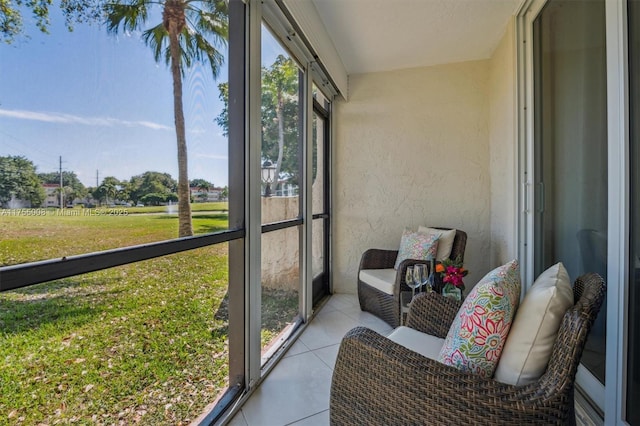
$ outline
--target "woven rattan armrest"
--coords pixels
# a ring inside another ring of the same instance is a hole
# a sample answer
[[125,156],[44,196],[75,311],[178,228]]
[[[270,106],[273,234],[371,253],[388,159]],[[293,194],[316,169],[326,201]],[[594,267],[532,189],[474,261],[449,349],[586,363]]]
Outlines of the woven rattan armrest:
[[386,269],[394,267],[398,252],[398,250],[389,250],[372,248],[374,249],[368,249],[362,256],[359,269]]
[[358,327],[347,333],[341,344],[334,371],[331,390],[330,415],[332,425],[433,424],[485,424],[518,425],[534,423],[561,424],[568,419],[560,419],[544,411],[555,403],[536,388],[536,384],[518,387],[505,384],[460,371],[418,354],[366,328]]
[[453,299],[444,297],[434,292],[430,293],[422,293],[416,296],[411,305],[407,321],[407,326],[415,329],[421,332],[442,338],[445,338],[452,323],[462,303]]

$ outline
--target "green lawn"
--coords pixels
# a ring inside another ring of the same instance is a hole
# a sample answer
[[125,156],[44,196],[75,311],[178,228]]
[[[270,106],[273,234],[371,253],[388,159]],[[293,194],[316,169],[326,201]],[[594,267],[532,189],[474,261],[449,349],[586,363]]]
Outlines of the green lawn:
[[[0,294],[0,424],[164,424],[185,424],[197,417],[227,385],[228,357],[226,293],[228,284],[227,243],[195,250]],[[0,217],[0,264],[4,265],[173,238],[177,228],[177,218],[164,215],[130,215],[123,217]],[[297,311],[296,294],[274,293],[265,316],[264,340],[274,336]],[[216,212],[194,217],[194,228],[198,233],[227,228],[226,215]]]
[[[77,208],[64,210],[65,215],[56,209],[47,209],[43,216],[28,216],[17,213],[9,215],[6,210],[0,210],[0,266],[8,265],[74,255],[170,239],[177,237],[177,214],[167,214],[164,210],[166,206],[155,207],[107,208],[89,209]],[[194,234],[209,233],[227,229],[226,203],[203,203],[194,205],[192,219]],[[30,211],[40,212],[45,210],[31,209]]]

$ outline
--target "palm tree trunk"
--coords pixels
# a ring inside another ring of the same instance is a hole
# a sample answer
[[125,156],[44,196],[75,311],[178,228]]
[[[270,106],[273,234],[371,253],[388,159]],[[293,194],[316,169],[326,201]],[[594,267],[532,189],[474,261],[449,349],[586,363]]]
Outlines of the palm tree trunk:
[[278,122],[278,157],[276,167],[276,171],[274,179],[275,185],[275,189],[277,189],[280,183],[279,178],[282,164],[284,147],[284,102],[282,90],[279,87],[277,98],[276,114]]
[[179,229],[179,237],[192,236],[193,232],[192,228],[188,172],[186,137],[182,98],[182,78],[180,68],[180,49],[178,37],[179,31],[178,24],[169,19],[168,25],[170,54],[171,54],[171,70],[173,81],[174,109],[174,117],[177,141],[178,165],[178,207]]

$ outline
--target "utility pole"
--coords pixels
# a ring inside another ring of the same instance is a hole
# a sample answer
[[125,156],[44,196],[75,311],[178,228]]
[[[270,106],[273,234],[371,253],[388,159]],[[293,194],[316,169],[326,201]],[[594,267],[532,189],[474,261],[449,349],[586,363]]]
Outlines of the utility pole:
[[96,173],[96,189],[98,188],[99,184],[99,171],[97,168]]
[[59,163],[60,183],[60,209],[62,209],[64,208],[63,201],[63,190],[64,192],[63,185],[62,165],[62,156],[60,156],[59,159]]

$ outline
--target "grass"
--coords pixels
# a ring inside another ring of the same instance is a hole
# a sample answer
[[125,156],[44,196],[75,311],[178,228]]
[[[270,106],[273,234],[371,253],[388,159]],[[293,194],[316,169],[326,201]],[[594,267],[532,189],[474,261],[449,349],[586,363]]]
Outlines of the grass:
[[[177,238],[177,214],[157,214],[162,211],[153,211],[151,207],[117,208],[113,211],[125,210],[131,213],[126,215],[89,215],[84,213],[95,209],[69,209],[69,213],[78,214],[77,216],[61,216],[59,210],[47,210],[45,216],[0,216],[0,234],[4,236],[0,242],[0,266],[62,257],[116,248],[128,245],[134,245]],[[209,233],[227,229],[227,214],[219,210],[211,210],[206,212],[200,208],[218,208],[227,203],[205,203],[197,205],[198,209],[194,208],[195,213],[192,217],[192,223],[195,234]],[[102,213],[110,209],[99,209]]]
[[[186,424],[196,418],[227,386],[228,356],[226,297],[228,283],[227,244],[220,244],[187,252],[29,287],[0,294],[0,424]],[[67,255],[69,250],[94,251],[110,245],[123,246],[153,240],[172,238],[178,219],[154,215],[131,215],[124,218],[93,218],[93,222],[71,217],[46,216],[42,218],[0,217],[1,232],[10,231],[11,235],[0,243],[0,264],[20,263],[29,260]],[[297,295],[292,292],[264,292],[263,297],[264,310],[263,338],[264,344],[297,314]],[[226,229],[226,215],[207,214],[194,219],[194,229]],[[47,236],[38,235],[47,230],[56,229]]]

